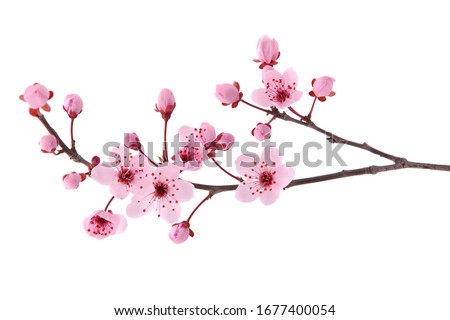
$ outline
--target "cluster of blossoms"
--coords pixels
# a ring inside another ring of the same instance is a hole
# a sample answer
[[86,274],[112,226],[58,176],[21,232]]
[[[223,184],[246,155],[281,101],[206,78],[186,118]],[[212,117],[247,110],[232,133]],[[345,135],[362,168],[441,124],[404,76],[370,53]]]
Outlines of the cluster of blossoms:
[[[200,206],[218,192],[216,188],[210,188],[207,196],[200,202],[186,219],[182,219],[181,204],[192,199],[198,185],[181,178],[183,171],[196,171],[201,169],[204,162],[208,160],[216,164],[218,168],[239,183],[235,188],[235,198],[242,202],[251,202],[259,198],[263,204],[270,205],[278,199],[281,190],[289,185],[294,177],[294,170],[284,164],[277,148],[268,146],[263,149],[260,156],[253,154],[242,154],[235,161],[236,175],[223,167],[216,159],[218,151],[227,151],[233,146],[235,139],[231,133],[223,132],[217,133],[211,124],[204,122],[198,127],[182,126],[177,130],[182,147],[170,156],[167,146],[167,133],[168,123],[177,106],[174,94],[168,88],[160,91],[154,111],[160,114],[164,122],[164,148],[158,162],[150,158],[143,151],[141,141],[136,133],[125,133],[123,145],[110,149],[109,158],[102,162],[98,156],[93,156],[90,162],[83,159],[77,152],[73,135],[74,122],[83,110],[83,100],[76,94],[67,95],[63,103],[63,109],[71,120],[71,147],[67,146],[50,126],[41,112],[51,110],[48,102],[54,94],[41,84],[35,83],[27,88],[20,98],[28,104],[30,114],[42,121],[50,133],[42,137],[39,144],[42,152],[56,154],[67,153],[70,158],[87,166],[87,172],[71,172],[63,175],[63,184],[66,189],[76,189],[88,178],[108,187],[111,197],[104,210],[97,210],[84,220],[83,226],[87,234],[97,239],[101,239],[124,231],[128,225],[124,215],[114,213],[109,207],[113,199],[129,199],[126,211],[127,216],[133,218],[141,217],[154,212],[165,221],[172,225],[168,237],[175,243],[182,243],[195,234],[191,229],[191,219]],[[302,98],[302,91],[297,90],[299,80],[294,69],[288,69],[282,73],[274,68],[280,55],[278,42],[264,35],[257,43],[258,59],[254,60],[262,71],[262,79],[263,87],[253,91],[251,97],[255,104],[245,101],[238,82],[217,84],[215,95],[222,105],[235,108],[241,103],[267,113],[271,110],[288,109],[303,120],[310,119],[316,100],[323,101],[335,94],[332,90],[335,79],[326,76],[313,79],[309,95],[314,98],[310,113],[306,116],[302,116],[291,106]],[[267,122],[258,122],[250,132],[259,142],[268,139],[272,136],[272,122],[278,117],[273,113],[273,117]]]

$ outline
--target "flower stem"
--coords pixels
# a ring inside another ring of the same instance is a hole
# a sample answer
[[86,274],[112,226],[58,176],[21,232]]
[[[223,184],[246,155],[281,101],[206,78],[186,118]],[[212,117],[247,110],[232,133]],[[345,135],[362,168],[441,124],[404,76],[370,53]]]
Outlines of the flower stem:
[[294,109],[293,107],[289,106],[288,109],[296,115],[300,117],[301,120],[306,120],[308,117],[303,116]]
[[310,119],[312,115],[312,113],[314,109],[315,104],[317,99],[317,97],[315,97],[313,101],[312,106],[308,115],[306,115],[308,116],[306,117]]
[[75,118],[71,118],[70,134],[71,136],[71,150],[75,151],[76,152],[74,136],[74,129],[73,131],[74,126],[74,122]]
[[211,159],[217,166],[219,168],[225,173],[231,177],[235,179],[240,182],[244,181],[243,180],[243,179],[236,176],[232,174],[225,169],[219,164],[215,158],[211,158]]
[[114,199],[115,198],[113,195],[107,204],[104,210],[106,213],[107,211],[109,207],[109,206]]
[[167,130],[168,120],[165,120],[164,127],[164,141],[163,158],[164,162],[167,162],[168,160],[168,152],[167,135]]
[[203,203],[210,199],[211,199],[212,195],[209,193],[196,207],[192,212],[188,218],[187,221],[189,223],[191,218],[192,218],[195,213],[202,204],[203,206]]
[[144,151],[143,153],[143,151],[140,147],[139,151],[141,155],[142,154],[150,163],[156,167],[158,167],[158,163],[157,165],[151,158],[149,158],[147,154],[146,155]]
[[270,111],[263,108],[257,106],[248,102],[243,99],[241,99],[242,102],[254,108],[264,112],[270,112]]
[[278,116],[274,115],[267,124],[269,124],[274,121],[277,117]]

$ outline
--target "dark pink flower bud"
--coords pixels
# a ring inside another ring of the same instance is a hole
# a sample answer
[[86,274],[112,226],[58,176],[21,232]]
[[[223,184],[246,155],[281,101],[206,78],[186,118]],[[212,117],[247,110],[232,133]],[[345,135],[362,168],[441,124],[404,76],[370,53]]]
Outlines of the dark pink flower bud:
[[30,114],[37,116],[39,109],[41,108],[45,111],[50,111],[50,106],[46,103],[53,97],[53,92],[48,90],[46,87],[38,83],[36,83],[26,88],[24,94],[19,97],[21,100],[27,102],[30,108]]
[[254,129],[252,130],[252,134],[258,141],[262,141],[270,138],[272,133],[270,124],[266,123],[258,123]]
[[168,121],[170,119],[171,115],[175,108],[176,104],[174,96],[171,90],[170,90],[166,88],[161,90],[158,97],[158,101],[156,105],[155,111],[160,112],[162,117],[164,121]]
[[330,97],[335,95],[335,92],[332,91],[335,80],[334,78],[326,76],[321,77],[316,79],[313,79],[312,82],[313,90],[309,92],[310,96],[316,97],[320,101],[324,101],[326,100],[326,96],[330,96]]
[[79,95],[75,94],[71,94],[67,95],[64,101],[63,109],[67,112],[70,118],[76,118],[82,111],[83,106],[83,102]]
[[58,142],[56,138],[52,135],[50,134],[42,137],[39,143],[41,148],[41,151],[45,153],[53,153],[56,149],[58,146]]
[[130,149],[138,151],[141,149],[141,145],[140,141],[138,137],[135,133],[125,133],[124,138],[124,145]]
[[260,69],[262,69],[266,66],[274,66],[279,62],[275,61],[278,59],[280,55],[278,43],[275,39],[270,39],[267,35],[263,35],[259,40],[257,44],[258,59],[253,60],[256,62],[260,62]]
[[83,180],[81,175],[75,172],[73,172],[63,176],[63,183],[65,188],[68,189],[77,189],[79,185]]
[[237,106],[243,95],[239,90],[240,90],[240,86],[238,82],[234,82],[233,85],[227,83],[223,84],[220,84],[216,85],[216,92],[215,94],[216,98],[222,102],[222,105],[226,106],[231,104],[233,109]]
[[190,226],[188,222],[184,221],[180,223],[173,224],[169,234],[169,238],[175,243],[177,244],[185,242],[189,237],[190,235],[193,236],[193,232],[190,230]]
[[91,168],[93,168],[100,164],[100,158],[97,156],[93,156],[91,160]]

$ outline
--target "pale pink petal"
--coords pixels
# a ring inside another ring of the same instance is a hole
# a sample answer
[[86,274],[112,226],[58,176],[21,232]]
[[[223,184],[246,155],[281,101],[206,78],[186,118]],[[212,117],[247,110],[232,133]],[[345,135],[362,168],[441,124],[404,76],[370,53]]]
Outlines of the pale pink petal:
[[118,214],[114,214],[110,219],[114,226],[114,230],[113,234],[118,234],[124,232],[127,227],[127,222],[126,218],[122,215]]
[[135,177],[131,186],[130,190],[133,195],[144,195],[154,191],[154,187],[152,182],[151,182],[149,178],[145,178],[141,179]]
[[166,164],[158,168],[155,172],[155,176],[162,181],[164,181],[167,179],[172,180],[178,180],[178,177],[180,173],[180,168],[177,166],[171,163],[166,163]]
[[216,91],[215,95],[218,100],[225,104],[231,104],[240,100],[240,96],[239,91],[234,85],[230,84],[220,84],[216,85]]
[[251,202],[258,198],[259,194],[254,188],[250,189],[252,185],[254,185],[253,181],[245,180],[244,182],[240,183],[235,192],[235,196],[238,201],[245,202]]
[[235,164],[236,170],[237,170],[239,174],[246,176],[244,177],[249,177],[256,176],[254,169],[257,164],[258,164],[260,159],[259,159],[258,155],[254,154],[250,155],[251,154],[243,154],[245,155],[241,155],[236,159]]
[[209,123],[203,122],[200,127],[201,128],[200,139],[204,144],[211,142],[216,138],[216,135],[215,128],[211,125]]
[[124,184],[119,182],[115,182],[110,185],[110,191],[112,195],[120,199],[124,199],[128,196],[129,192],[129,188],[128,186]]
[[271,126],[268,124],[262,123],[258,123],[256,127],[253,129],[252,133],[255,138],[259,141],[262,141],[271,137],[272,129],[271,131]]
[[83,106],[83,102],[80,96],[76,94],[71,94],[67,95],[64,101],[63,108],[68,114],[70,118],[76,118],[82,111]]
[[304,92],[300,91],[294,90],[296,91],[291,91],[291,93],[289,99],[288,99],[290,104],[292,104],[298,101],[302,96],[303,93]]
[[145,197],[145,198],[134,196],[131,201],[127,207],[126,211],[128,216],[134,218],[140,217],[149,213],[153,210],[154,210],[156,204],[155,201],[151,201],[151,196]]
[[298,85],[298,77],[296,71],[290,68],[290,69],[285,70],[283,74],[285,84],[288,85],[295,87]]
[[117,175],[117,172],[114,168],[104,166],[100,164],[98,165],[92,169],[91,174],[91,178],[103,185],[109,185],[115,180]]
[[[174,184],[169,185],[169,191],[168,189],[169,194],[173,194],[172,198],[180,202],[185,202],[191,200],[194,196],[194,190],[195,190],[194,186],[190,182],[183,180],[178,180],[173,183]],[[172,186],[175,185],[175,187]]]
[[287,186],[293,179],[295,175],[295,170],[291,167],[287,167],[284,165],[282,165],[277,167],[272,171],[275,171],[274,176],[276,183],[273,187],[277,186],[277,188],[283,188]]
[[66,189],[77,189],[79,185],[82,181],[81,175],[75,172],[74,172],[64,175],[63,180],[63,184]]
[[181,215],[181,207],[178,203],[174,202],[170,203],[168,201],[164,201],[162,205],[158,208],[159,216],[164,220],[169,223],[173,223],[179,220]]
[[49,135],[45,135],[41,138],[39,143],[40,145],[41,151],[45,153],[53,153],[56,149],[58,146],[58,142],[55,136],[54,136],[50,134]]
[[254,90],[251,96],[252,100],[257,104],[263,107],[265,107],[267,108],[273,105],[273,103],[268,97],[266,94],[266,89],[260,88],[262,89],[258,89]]
[[317,98],[318,97],[323,97],[328,96],[331,92],[333,88],[333,84],[335,81],[335,79],[331,77],[325,76],[321,77],[319,77],[314,83],[313,87],[313,91]]
[[179,136],[179,141],[182,142],[186,142],[193,141],[195,135],[194,132],[194,128],[187,126],[183,126],[178,129]]
[[265,205],[270,205],[274,203],[278,198],[280,194],[280,189],[273,188],[271,191],[267,190],[260,194],[260,198],[261,202]]
[[[111,163],[113,167],[121,166],[125,166],[124,155],[124,153],[130,154],[130,152],[128,148],[125,152],[123,145],[118,147],[113,147],[109,149],[109,160]],[[125,162],[129,163],[129,160]]]
[[275,80],[279,80],[284,78],[282,74],[280,73],[275,69],[271,67],[265,67],[262,72],[262,74],[263,84],[265,85],[274,81]]
[[270,167],[276,167],[282,164],[282,159],[280,155],[279,156],[279,151],[276,147],[266,146],[263,150],[261,156],[261,162],[263,161]]
[[38,109],[45,106],[46,105],[48,100],[49,100],[50,93],[48,89],[44,86],[40,84],[36,83],[26,88],[25,92],[23,96],[25,101],[29,104],[30,108],[34,109]]

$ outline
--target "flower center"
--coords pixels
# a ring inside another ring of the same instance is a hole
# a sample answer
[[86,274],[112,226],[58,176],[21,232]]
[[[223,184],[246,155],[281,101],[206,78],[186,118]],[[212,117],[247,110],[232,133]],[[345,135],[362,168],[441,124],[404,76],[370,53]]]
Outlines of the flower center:
[[265,171],[260,174],[259,179],[260,185],[263,187],[267,187],[272,185],[273,181],[273,177],[272,173]]
[[90,223],[90,227],[87,231],[95,235],[98,235],[107,236],[112,233],[112,232],[114,228],[111,222],[97,215],[96,215],[91,218]]
[[279,102],[285,102],[290,96],[290,92],[282,88],[278,88],[276,97],[275,99]]
[[155,192],[154,193],[157,198],[161,198],[165,197],[168,193],[168,185],[163,183],[159,181],[158,181],[154,183]]
[[133,180],[135,175],[134,171],[128,168],[121,167],[121,168],[118,173],[118,182],[125,184],[128,186],[130,186],[130,185]]

